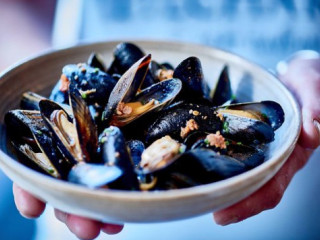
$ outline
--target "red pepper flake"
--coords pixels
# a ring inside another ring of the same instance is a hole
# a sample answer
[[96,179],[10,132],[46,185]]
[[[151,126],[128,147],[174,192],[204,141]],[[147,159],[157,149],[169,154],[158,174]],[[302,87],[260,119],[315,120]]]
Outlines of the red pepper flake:
[[65,74],[62,74],[60,78],[61,85],[60,86],[59,90],[62,92],[67,92],[69,87],[70,82],[68,78],[67,78]]
[[221,149],[226,149],[226,144],[225,139],[220,133],[220,131],[218,131],[214,134],[211,134],[207,135],[205,140],[210,146],[214,146]]
[[194,119],[191,119],[187,121],[186,126],[185,128],[181,128],[180,136],[184,139],[191,131],[198,130],[199,127],[197,123]]

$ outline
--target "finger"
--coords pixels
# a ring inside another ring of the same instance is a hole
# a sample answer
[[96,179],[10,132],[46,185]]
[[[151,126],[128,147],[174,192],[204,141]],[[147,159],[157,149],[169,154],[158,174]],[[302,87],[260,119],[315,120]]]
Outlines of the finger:
[[68,215],[68,214],[64,212],[57,209],[54,209],[54,212],[57,219],[63,223],[67,223],[66,222]]
[[299,139],[299,143],[304,147],[313,149],[319,146],[320,140],[319,122],[320,112],[320,58],[316,57],[311,59],[306,59],[302,56],[294,59],[289,62],[286,68],[286,71],[279,74],[279,77],[288,87],[295,95],[301,106],[302,112],[302,127],[301,134]]
[[96,238],[100,233],[101,225],[101,223],[97,221],[82,217],[69,214],[67,214],[65,221],[66,224],[71,232],[75,234],[78,238],[87,240]]
[[226,225],[238,222],[255,215],[261,212],[261,211],[273,208],[279,203],[283,195],[283,194],[295,173],[304,166],[311,153],[298,145],[288,160],[276,175],[266,184],[260,189],[247,198],[240,202],[225,209],[218,211],[214,213],[214,219],[218,225]]
[[24,190],[22,189],[14,183],[13,186],[13,190],[14,200],[17,208],[21,215],[27,218],[36,218],[40,216],[43,212],[45,208],[45,203],[39,200]]
[[123,227],[124,227],[123,225],[119,225],[113,224],[103,223],[105,224],[102,224],[101,230],[106,233],[111,235],[116,234],[122,231]]

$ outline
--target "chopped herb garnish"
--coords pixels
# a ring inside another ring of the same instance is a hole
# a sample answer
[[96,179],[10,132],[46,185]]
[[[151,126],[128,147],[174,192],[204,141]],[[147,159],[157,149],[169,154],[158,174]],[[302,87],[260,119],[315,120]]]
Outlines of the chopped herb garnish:
[[103,121],[105,119],[106,115],[106,111],[103,111],[102,113],[101,120]]
[[204,142],[207,146],[209,144],[209,140],[207,139],[205,139]]
[[223,129],[227,134],[229,131],[228,126],[228,122],[224,122],[223,125]]
[[262,117],[266,119],[268,118],[266,114],[262,113],[261,112]]
[[36,130],[36,133],[41,135],[42,133],[43,135],[43,132],[39,130]]
[[242,145],[242,142],[237,142],[237,145]]
[[180,154],[185,152],[186,148],[186,146],[182,144],[179,149],[179,152]]
[[100,143],[102,143],[102,144],[107,141],[107,137],[103,136],[105,137],[103,137],[100,139]]
[[87,98],[87,94],[83,92],[82,91],[81,96],[84,100],[85,99]]
[[230,145],[230,141],[226,140],[225,143],[227,146]]

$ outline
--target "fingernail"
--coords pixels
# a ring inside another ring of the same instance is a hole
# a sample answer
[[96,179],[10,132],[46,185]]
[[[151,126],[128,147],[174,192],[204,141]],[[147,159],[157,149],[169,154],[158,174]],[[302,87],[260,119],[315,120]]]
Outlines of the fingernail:
[[315,118],[314,120],[313,118],[313,123],[315,126],[317,130],[319,136],[320,138],[320,119],[319,118]]
[[215,220],[218,225],[225,226],[230,224],[239,222],[239,217],[237,216],[230,216],[228,217],[215,217]]
[[66,223],[66,222],[68,215],[68,214],[59,210],[55,209],[55,215],[57,219],[64,223]]

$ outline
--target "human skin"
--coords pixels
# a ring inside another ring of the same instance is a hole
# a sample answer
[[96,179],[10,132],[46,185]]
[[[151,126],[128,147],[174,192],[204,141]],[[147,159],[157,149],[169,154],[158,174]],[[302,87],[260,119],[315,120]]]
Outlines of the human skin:
[[255,215],[265,210],[271,209],[278,205],[285,191],[293,177],[307,162],[314,149],[318,147],[320,142],[320,106],[319,102],[320,96],[320,61],[319,56],[306,59],[304,55],[293,59],[288,63],[286,71],[278,76],[281,81],[290,89],[295,96],[301,108],[302,116],[302,127],[298,142],[293,152],[284,165],[275,176],[260,189],[242,201],[225,209],[218,211],[214,213],[214,219],[218,225],[226,225],[239,222],[245,219]]
[[[291,60],[288,64],[287,71],[278,77],[295,95],[300,105],[302,114],[302,128],[298,143],[293,152],[286,162],[276,175],[259,190],[240,202],[227,208],[214,213],[214,219],[218,225],[226,225],[238,222],[255,215],[265,210],[273,208],[279,203],[286,189],[293,177],[307,162],[314,149],[319,146],[320,140],[320,106],[319,102],[320,96],[320,58],[306,59],[301,57]],[[114,234],[118,233],[122,230],[123,226],[103,223],[90,219],[65,213],[55,209],[56,218],[67,225],[70,231],[78,237],[82,239],[93,239],[99,235],[100,231],[110,234]],[[17,208],[22,215],[28,218],[35,218],[41,215],[45,208],[45,204],[14,184],[13,190],[15,201]]]

